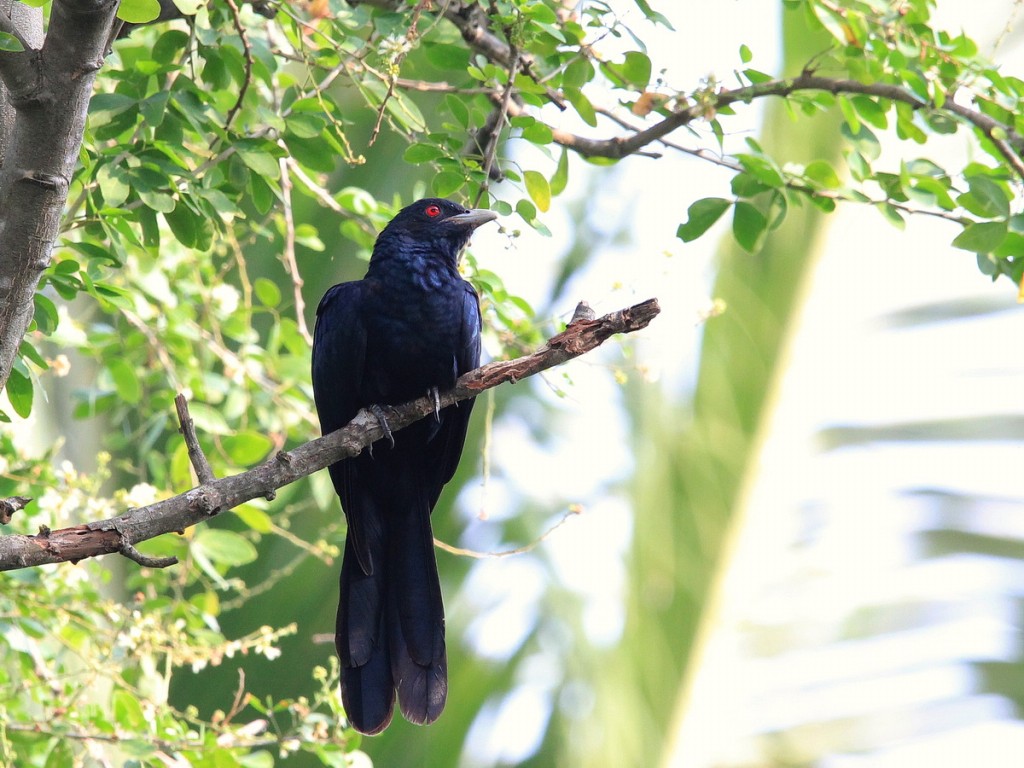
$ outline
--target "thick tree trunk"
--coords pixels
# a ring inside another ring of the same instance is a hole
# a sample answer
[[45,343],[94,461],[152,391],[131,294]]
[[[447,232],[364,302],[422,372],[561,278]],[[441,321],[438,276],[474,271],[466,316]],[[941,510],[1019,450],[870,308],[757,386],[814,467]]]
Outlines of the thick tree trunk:
[[111,28],[118,4],[117,0],[54,0],[45,37],[41,12],[10,0],[0,0],[0,29],[18,36],[27,49],[21,52],[0,52],[0,273],[0,385],[5,385],[22,339],[33,315],[35,289],[49,262],[81,144],[94,79],[106,53]]

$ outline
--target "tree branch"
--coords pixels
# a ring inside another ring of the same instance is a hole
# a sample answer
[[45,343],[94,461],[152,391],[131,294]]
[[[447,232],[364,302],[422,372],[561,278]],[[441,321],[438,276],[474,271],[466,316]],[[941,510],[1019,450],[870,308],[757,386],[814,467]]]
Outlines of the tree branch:
[[[1009,125],[979,111],[959,104],[949,98],[939,107],[900,87],[883,83],[867,83],[846,79],[836,79],[804,73],[797,77],[768,81],[730,90],[722,90],[708,94],[706,99],[678,110],[651,126],[628,135],[608,138],[589,138],[549,126],[555,142],[585,157],[600,157],[619,159],[641,153],[644,147],[662,140],[672,132],[722,108],[770,96],[786,97],[801,91],[824,91],[836,94],[854,94],[871,96],[907,104],[916,109],[931,109],[952,114],[968,122],[994,143],[1012,169],[1024,180],[1024,137]],[[509,111],[512,116],[523,112],[513,102]]]
[[15,496],[7,498],[0,499],[0,525],[5,525],[11,522],[14,513],[24,508],[32,499],[28,497]]
[[[0,571],[58,562],[74,561],[118,551],[147,566],[162,567],[170,562],[146,557],[134,549],[136,543],[170,532],[179,532],[254,498],[274,493],[278,489],[343,459],[358,455],[366,447],[385,436],[378,420],[364,409],[344,428],[279,454],[247,472],[206,482],[185,493],[111,518],[58,530],[44,529],[36,535],[0,535]],[[448,407],[507,381],[513,383],[591,351],[615,334],[633,332],[646,327],[660,311],[656,298],[594,319],[577,319],[535,353],[509,361],[492,362],[461,377],[453,389],[440,395],[441,407]],[[392,432],[434,413],[434,398],[426,396],[402,405],[383,408]]]
[[207,484],[212,482],[216,479],[208,460],[203,451],[195,431],[194,422],[189,412],[187,401],[184,395],[180,393],[174,399],[176,412],[179,423],[179,430],[183,437],[190,461],[200,484]]

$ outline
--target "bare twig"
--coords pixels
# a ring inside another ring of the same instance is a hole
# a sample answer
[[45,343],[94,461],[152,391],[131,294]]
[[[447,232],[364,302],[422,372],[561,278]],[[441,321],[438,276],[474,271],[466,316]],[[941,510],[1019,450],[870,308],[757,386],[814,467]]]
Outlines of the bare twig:
[[[362,409],[346,427],[277,455],[245,473],[213,480],[177,496],[107,519],[58,530],[47,529],[36,535],[0,535],[0,571],[77,560],[117,552],[129,553],[135,544],[169,532],[178,532],[257,497],[273,494],[275,490],[343,459],[355,456],[385,435],[378,418]],[[591,351],[615,334],[634,332],[647,326],[660,311],[657,300],[652,299],[593,320],[574,322],[534,353],[514,360],[492,362],[461,377],[453,388],[440,396],[440,406],[445,408],[505,382],[513,383]],[[428,395],[398,406],[382,407],[392,432],[435,412],[435,398]]]
[[252,79],[253,59],[252,47],[245,28],[241,22],[239,6],[232,0],[224,0],[230,9],[234,27],[239,36],[243,49],[243,55],[244,73],[238,96],[236,101],[227,114],[224,126],[225,130],[229,128],[235,117],[241,108]]
[[284,265],[292,281],[295,306],[297,328],[300,334],[309,345],[313,340],[305,319],[305,304],[302,292],[304,283],[298,268],[295,252],[295,226],[293,213],[291,192],[293,187],[289,171],[289,165],[286,158],[281,158],[279,162],[281,181],[282,201],[285,224],[285,245],[283,255]]
[[32,499],[28,497],[17,496],[0,499],[0,525],[6,525],[10,523],[14,513],[24,508]]
[[496,551],[480,551],[456,547],[434,537],[434,545],[451,554],[478,559],[493,559],[524,554],[534,549],[545,540],[556,530],[566,523],[570,518],[580,514],[580,509],[576,507],[570,507],[557,522],[552,525],[538,537],[528,543],[512,549]]
[[213,482],[216,478],[199,442],[184,394],[179,393],[174,400],[179,426],[179,430],[183,436],[189,458],[200,484],[207,484]]
[[125,543],[120,550],[121,554],[143,567],[156,568],[160,569],[170,567],[177,564],[179,562],[176,556],[158,557],[152,557],[143,554],[130,544]]
[[492,176],[500,136],[507,119],[513,99],[515,75],[520,71],[520,58],[517,50],[513,48],[512,59],[509,64],[508,79],[502,94],[501,100],[489,132],[486,136],[486,147],[481,147],[483,154],[483,168],[484,180],[478,191],[474,205],[479,205],[480,201],[487,192]]
[[551,127],[554,141],[586,157],[602,157],[619,159],[636,154],[649,144],[661,141],[672,132],[725,107],[770,96],[786,97],[801,91],[824,91],[835,94],[860,94],[907,104],[915,109],[936,109],[950,113],[971,124],[994,143],[1011,168],[1024,180],[1024,161],[1020,158],[1024,150],[1024,137],[1009,125],[981,112],[959,104],[949,97],[940,108],[901,87],[884,83],[866,83],[854,80],[829,78],[806,72],[796,77],[768,81],[730,90],[723,89],[703,97],[700,103],[691,104],[677,110],[653,125],[630,135],[599,139],[581,136]]

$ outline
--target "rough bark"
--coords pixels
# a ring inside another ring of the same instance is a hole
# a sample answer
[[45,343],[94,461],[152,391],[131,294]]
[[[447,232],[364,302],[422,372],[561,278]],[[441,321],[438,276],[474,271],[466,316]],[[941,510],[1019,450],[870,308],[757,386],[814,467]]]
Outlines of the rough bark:
[[35,289],[49,262],[81,145],[93,82],[107,51],[118,0],[53,0],[47,31],[43,38],[41,13],[11,0],[0,0],[0,29],[20,38],[25,50],[18,52],[0,52],[0,158],[0,380],[0,386],[6,384],[16,353],[33,314]]

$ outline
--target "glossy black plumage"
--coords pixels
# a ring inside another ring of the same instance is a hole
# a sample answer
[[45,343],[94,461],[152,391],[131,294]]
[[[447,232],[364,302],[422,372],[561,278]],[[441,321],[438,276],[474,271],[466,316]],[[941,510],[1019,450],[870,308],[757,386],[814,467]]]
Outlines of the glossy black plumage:
[[[364,733],[380,733],[391,721],[396,689],[401,712],[413,723],[430,723],[440,715],[448,692],[442,599],[435,561],[429,516],[443,487],[457,468],[473,402],[463,401],[394,434],[394,447],[383,439],[357,457],[330,466],[330,473],[349,523],[341,575],[336,644],[342,666],[342,698],[351,724]],[[402,209],[378,236],[365,278],[333,286],[318,306],[313,348],[312,381],[323,434],[345,426],[361,408],[376,404],[397,404],[453,385],[458,376],[480,365],[480,315],[477,294],[457,273],[458,256],[476,227],[496,217],[489,211],[469,211],[447,200],[426,199]]]

